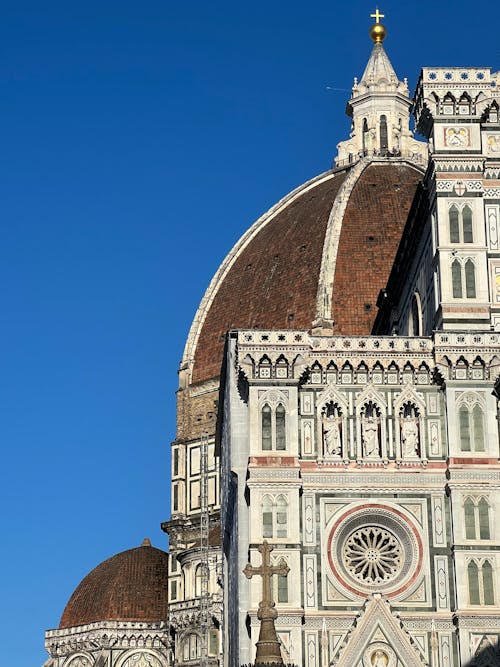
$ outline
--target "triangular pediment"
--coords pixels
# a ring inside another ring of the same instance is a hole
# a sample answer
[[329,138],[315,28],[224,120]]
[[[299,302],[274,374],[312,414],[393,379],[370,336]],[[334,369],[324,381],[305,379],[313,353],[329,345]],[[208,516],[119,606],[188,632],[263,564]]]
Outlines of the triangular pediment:
[[408,633],[401,627],[401,623],[391,612],[389,603],[377,594],[367,601],[364,609],[357,618],[345,639],[342,648],[335,661],[336,667],[360,667],[365,665],[391,667],[425,667],[427,663]]

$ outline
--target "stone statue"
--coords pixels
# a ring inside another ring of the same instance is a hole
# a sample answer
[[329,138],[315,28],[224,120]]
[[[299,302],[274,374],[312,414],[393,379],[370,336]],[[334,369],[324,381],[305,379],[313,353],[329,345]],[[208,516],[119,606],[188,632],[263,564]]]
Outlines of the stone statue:
[[417,418],[412,416],[404,416],[401,421],[401,430],[402,452],[403,457],[414,457],[418,455],[419,451],[419,434]]
[[323,428],[324,450],[327,455],[341,455],[342,450],[341,435],[339,424],[339,420],[338,416],[323,414]]
[[364,455],[368,457],[376,457],[380,456],[378,426],[378,420],[372,415],[363,417],[362,426],[362,438]]

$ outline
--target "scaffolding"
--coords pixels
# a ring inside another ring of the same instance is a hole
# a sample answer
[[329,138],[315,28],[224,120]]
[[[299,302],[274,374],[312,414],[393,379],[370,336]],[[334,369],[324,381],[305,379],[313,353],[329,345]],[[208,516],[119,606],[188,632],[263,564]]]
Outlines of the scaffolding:
[[201,439],[200,464],[200,567],[201,572],[199,628],[200,634],[200,667],[208,667],[209,662],[208,657],[210,622],[210,604],[209,581],[210,574],[209,557],[209,524],[210,520],[209,513],[208,482],[208,441],[209,437],[206,432]]

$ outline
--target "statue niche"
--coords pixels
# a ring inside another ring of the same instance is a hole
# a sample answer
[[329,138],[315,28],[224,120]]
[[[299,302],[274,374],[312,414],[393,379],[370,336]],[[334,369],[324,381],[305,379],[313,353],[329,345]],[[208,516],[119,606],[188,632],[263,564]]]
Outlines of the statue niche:
[[419,458],[421,454],[420,447],[420,417],[418,409],[414,404],[408,401],[401,407],[400,414],[400,424],[401,446],[402,458]]
[[331,401],[325,405],[322,411],[322,430],[323,450],[324,456],[341,456],[342,452],[342,413],[338,404]]
[[361,411],[361,431],[362,437],[363,455],[368,458],[381,458],[380,433],[380,410],[373,401],[368,401],[363,407]]

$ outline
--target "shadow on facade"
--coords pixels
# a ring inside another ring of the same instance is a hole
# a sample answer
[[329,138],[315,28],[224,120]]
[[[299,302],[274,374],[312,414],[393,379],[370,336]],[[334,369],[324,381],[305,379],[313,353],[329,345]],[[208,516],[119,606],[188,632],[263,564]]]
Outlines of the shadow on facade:
[[484,637],[479,646],[475,656],[465,667],[500,667],[500,647],[498,643],[492,644],[487,637]]

